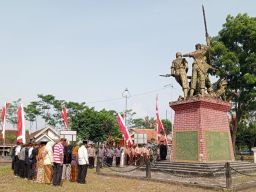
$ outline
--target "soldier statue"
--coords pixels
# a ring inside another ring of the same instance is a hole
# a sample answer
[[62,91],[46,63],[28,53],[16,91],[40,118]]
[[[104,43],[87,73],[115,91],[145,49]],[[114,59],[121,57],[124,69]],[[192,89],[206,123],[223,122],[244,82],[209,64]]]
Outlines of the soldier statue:
[[183,90],[184,95],[184,99],[186,99],[188,95],[188,77],[187,79],[188,64],[185,58],[182,58],[182,54],[179,52],[177,52],[176,55],[176,59],[172,61],[171,72],[171,74],[181,86]]
[[191,57],[195,60],[194,61],[192,65],[192,74],[190,92],[190,96],[193,96],[196,89],[198,87],[200,95],[203,96],[205,95],[205,87],[207,82],[207,86],[208,90],[212,90],[211,88],[211,84],[208,75],[208,69],[211,68],[212,68],[206,61],[206,55],[208,50],[208,46],[210,43],[208,38],[207,42],[207,46],[199,44],[196,44],[195,49],[196,47],[196,51],[186,54],[182,55],[185,57]]

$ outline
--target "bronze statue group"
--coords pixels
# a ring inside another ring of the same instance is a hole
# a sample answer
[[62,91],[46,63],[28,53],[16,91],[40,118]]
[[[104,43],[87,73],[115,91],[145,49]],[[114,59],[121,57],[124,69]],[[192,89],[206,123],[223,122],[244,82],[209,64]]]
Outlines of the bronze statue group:
[[[224,94],[227,84],[226,80],[220,79],[215,86],[212,86],[209,77],[208,71],[211,70],[216,71],[216,69],[207,63],[207,57],[210,44],[210,40],[211,39],[207,38],[207,46],[199,44],[195,44],[195,51],[190,53],[184,54],[180,52],[176,52],[176,59],[172,60],[171,71],[171,76],[175,77],[176,81],[179,83],[183,90],[183,99],[187,99],[189,97],[198,96],[205,97],[205,91],[207,90],[207,96],[211,97],[220,98],[224,100],[226,99]],[[192,76],[187,76],[188,68],[188,61],[183,57],[191,57],[195,60],[192,64]],[[187,79],[191,79],[190,83]]]

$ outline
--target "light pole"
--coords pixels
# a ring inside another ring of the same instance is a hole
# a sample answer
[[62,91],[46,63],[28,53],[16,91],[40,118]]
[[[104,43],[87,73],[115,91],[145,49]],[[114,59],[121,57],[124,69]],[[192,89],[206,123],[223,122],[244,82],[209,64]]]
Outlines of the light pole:
[[124,114],[125,122],[125,126],[127,126],[127,115],[126,117],[127,113],[127,101],[130,96],[130,93],[127,87],[122,94],[122,95],[125,99],[125,109]]

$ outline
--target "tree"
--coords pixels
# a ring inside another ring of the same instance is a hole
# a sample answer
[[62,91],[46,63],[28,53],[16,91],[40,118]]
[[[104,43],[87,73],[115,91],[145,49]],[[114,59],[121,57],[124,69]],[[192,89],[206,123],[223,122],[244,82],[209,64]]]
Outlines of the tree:
[[[255,112],[256,106],[256,99],[255,101],[256,93],[256,18],[250,17],[246,14],[239,14],[235,17],[231,16],[227,16],[226,22],[223,26],[223,29],[220,31],[218,36],[213,38],[211,52],[211,59],[213,64],[218,68],[217,75],[221,77],[225,77],[228,82],[227,92],[227,96],[231,98],[232,104],[232,110],[236,115],[237,126],[244,120],[250,118],[253,111]],[[231,134],[234,150],[235,148],[236,139],[237,131],[238,127],[236,126],[231,130]]]
[[157,124],[156,120],[152,117],[151,118],[148,116],[146,116],[145,119],[145,128],[150,129],[156,129]]
[[237,147],[239,150],[243,149],[247,149],[251,150],[251,148],[255,146],[256,142],[256,123],[254,122],[255,123],[246,124],[245,122],[241,122],[239,125],[239,128],[237,134],[237,139],[236,143]]
[[21,99],[19,99],[17,100],[12,102],[11,101],[8,105],[6,113],[7,112],[6,118],[7,122],[11,124],[13,128],[16,126],[17,126],[18,120],[17,115],[17,111],[19,106],[21,102]]
[[170,120],[166,119],[162,119],[162,123],[166,131],[166,134],[168,134],[172,132],[172,122]]
[[60,128],[62,124],[61,123],[61,107],[64,103],[64,101],[62,100],[56,100],[54,95],[48,95],[38,94],[38,98],[41,99],[37,102],[39,103],[40,113],[42,117],[48,125],[55,127]]
[[87,139],[91,140],[95,142],[99,142],[106,141],[109,136],[116,137],[121,137],[121,136],[117,122],[117,113],[113,111],[110,111],[102,110],[98,112],[93,108],[86,108],[85,110],[77,113],[77,115],[71,117],[73,128],[75,130],[78,132],[78,137],[81,139]]
[[27,119],[30,123],[30,129],[31,131],[34,122],[36,122],[36,130],[37,128],[37,119],[40,114],[41,114],[40,112],[39,103],[35,101],[33,101],[25,107],[24,108],[25,115],[26,121]]
[[133,126],[131,127],[136,128],[145,128],[145,120],[142,118],[136,118],[138,119],[133,119]]

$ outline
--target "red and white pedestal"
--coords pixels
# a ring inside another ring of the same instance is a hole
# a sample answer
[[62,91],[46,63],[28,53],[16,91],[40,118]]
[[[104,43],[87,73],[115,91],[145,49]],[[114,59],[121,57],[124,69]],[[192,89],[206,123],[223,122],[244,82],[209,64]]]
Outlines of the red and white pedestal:
[[172,157],[172,161],[194,161],[201,162],[224,161],[233,161],[234,159],[233,149],[231,139],[229,126],[229,122],[227,113],[230,109],[230,104],[226,102],[222,101],[218,99],[208,98],[200,98],[194,97],[187,100],[174,102],[170,102],[170,107],[175,111],[175,115],[173,128],[174,136],[173,134]]

